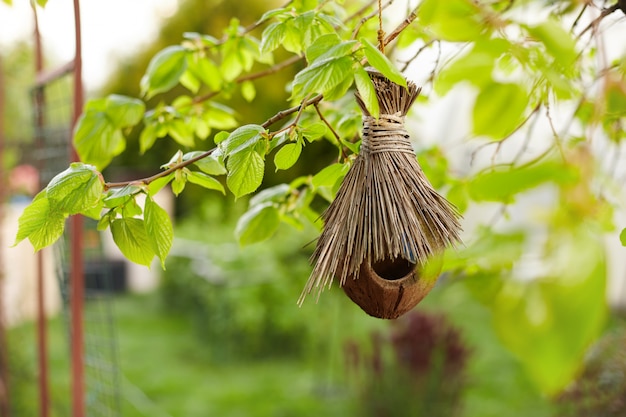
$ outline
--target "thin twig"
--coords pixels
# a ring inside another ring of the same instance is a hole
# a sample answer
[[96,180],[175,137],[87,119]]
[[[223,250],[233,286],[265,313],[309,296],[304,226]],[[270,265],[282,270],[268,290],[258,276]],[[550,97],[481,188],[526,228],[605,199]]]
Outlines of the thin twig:
[[417,17],[417,8],[412,13],[387,36],[384,41],[384,45],[386,46],[398,37],[402,31],[404,31]]
[[[352,39],[356,39],[360,30],[365,23],[366,23],[373,18],[374,18],[379,14],[379,10],[374,10],[369,14],[361,19],[358,23],[353,31],[351,38]],[[393,3],[393,0],[389,0],[387,3],[382,6],[383,10],[389,6]],[[372,4],[376,1],[373,1],[369,4]]]
[[607,16],[620,9],[620,7],[619,3],[617,3],[606,9],[603,9],[600,15],[591,22],[577,37],[577,38],[581,38],[586,32],[593,28],[597,27],[597,26],[601,21],[603,19]]
[[158,173],[149,177],[141,179],[119,182],[109,182],[105,183],[104,187],[105,191],[112,188],[118,188],[126,186],[130,184],[142,184],[147,185],[154,181],[158,179],[166,176],[176,171],[176,170],[184,168],[194,163],[211,155],[217,148],[213,148],[213,149],[206,151],[199,155],[190,159],[174,165],[166,170]]
[[583,15],[587,8],[589,4],[590,3],[585,3],[582,8],[580,12],[577,16],[572,25],[571,30],[572,31],[575,29]]
[[285,118],[294,113],[298,112],[303,106],[306,107],[318,103],[323,99],[323,95],[320,94],[316,96],[299,105],[281,111],[276,114],[264,122],[261,126],[266,129],[277,122]]
[[347,159],[347,155],[345,152],[343,143],[339,135],[333,127],[327,120],[322,113],[319,107],[319,103],[314,103],[314,107],[321,121],[329,128],[333,135],[336,139],[338,143],[342,158],[345,160]]
[[433,43],[438,40],[432,39],[420,47],[412,57],[405,61],[403,67],[399,71],[404,72],[413,61],[418,58],[419,55],[427,48],[433,44]]
[[[261,78],[275,73],[296,63],[304,60],[303,56],[295,55],[283,61],[278,63],[271,67],[264,70],[259,71],[255,73],[248,74],[241,76],[234,80],[235,84],[240,84],[246,81],[249,81]],[[201,96],[196,97],[192,101],[193,104],[197,104],[211,99],[221,93],[221,89],[216,91],[213,91]]]
[[564,162],[566,159],[561,143],[561,140],[559,134],[558,134],[554,125],[553,120],[550,114],[550,108],[549,103],[546,103],[546,116],[548,120],[549,124],[549,125],[554,136],[556,146]]

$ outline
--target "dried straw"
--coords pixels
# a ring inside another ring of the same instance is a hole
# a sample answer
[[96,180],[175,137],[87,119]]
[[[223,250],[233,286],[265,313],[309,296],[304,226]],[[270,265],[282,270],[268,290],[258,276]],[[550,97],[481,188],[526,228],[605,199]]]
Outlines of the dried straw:
[[418,163],[409,136],[404,126],[404,119],[410,107],[419,94],[419,90],[414,83],[408,81],[408,89],[394,83],[376,71],[369,72],[377,92],[381,115],[378,120],[370,115],[358,93],[357,100],[364,114],[362,143],[360,152],[341,185],[334,201],[322,215],[325,225],[312,256],[315,267],[298,301],[301,305],[307,295],[315,288],[319,295],[325,287],[330,287],[335,276],[343,286],[347,279],[356,279],[363,262],[375,263],[380,261],[403,259],[422,266],[431,256],[441,253],[446,247],[459,241],[460,225],[458,212],[448,201],[433,189]]

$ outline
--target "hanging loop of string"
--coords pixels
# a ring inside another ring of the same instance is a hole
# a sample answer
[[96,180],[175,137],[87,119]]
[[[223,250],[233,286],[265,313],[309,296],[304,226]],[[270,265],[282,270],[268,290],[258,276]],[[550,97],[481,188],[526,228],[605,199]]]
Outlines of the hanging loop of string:
[[383,53],[384,53],[385,45],[384,39],[385,37],[385,33],[383,27],[383,22],[382,11],[383,9],[382,4],[382,0],[378,0],[378,17],[379,21],[378,40],[378,44],[379,50]]

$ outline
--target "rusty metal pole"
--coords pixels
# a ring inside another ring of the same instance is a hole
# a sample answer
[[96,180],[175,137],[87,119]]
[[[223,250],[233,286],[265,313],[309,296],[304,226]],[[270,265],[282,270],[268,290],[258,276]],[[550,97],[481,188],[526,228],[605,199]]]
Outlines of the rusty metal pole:
[[[47,335],[44,295],[45,291],[44,282],[43,252],[39,251],[36,255],[37,291],[36,295],[37,299],[37,347],[39,367],[38,384],[40,408],[40,417],[49,417],[50,413],[50,400],[49,389]],[[37,145],[41,150],[43,147],[42,138],[41,134],[44,122],[44,116],[43,112],[45,101],[43,87],[37,86],[34,91],[35,97],[35,121],[36,125],[35,132]],[[39,29],[36,6],[32,4],[35,27],[35,63],[36,75],[40,76],[43,72],[44,67],[41,37]],[[39,160],[38,169],[40,173],[44,163]]]
[[[83,218],[79,215],[73,215],[71,219],[71,245],[70,249],[71,265],[71,326],[72,386],[72,417],[85,417],[85,389],[84,366],[84,334],[83,329],[84,277],[82,253],[83,239]],[[79,0],[73,0],[74,10],[75,34],[74,88],[74,98],[72,124],[73,129],[82,111],[83,105],[82,58],[82,49],[80,11]],[[72,161],[79,161],[72,139],[69,143]]]
[[[0,416],[10,417],[11,414],[8,369],[9,364],[7,351],[8,345],[6,334],[6,328],[4,298],[5,279],[4,272],[4,259],[0,258],[0,362]],[[5,91],[4,86],[4,74],[2,58],[0,54],[0,223],[4,222],[4,209],[7,195],[6,188],[6,179],[4,161],[4,149],[5,145],[4,128]],[[0,242],[0,248],[5,243]]]

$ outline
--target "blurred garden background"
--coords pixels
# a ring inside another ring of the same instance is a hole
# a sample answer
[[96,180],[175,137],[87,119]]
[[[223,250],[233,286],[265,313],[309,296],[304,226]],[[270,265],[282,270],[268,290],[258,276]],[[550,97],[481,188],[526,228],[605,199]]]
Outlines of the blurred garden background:
[[[337,285],[298,308],[296,301],[311,270],[309,262],[320,229],[306,222],[295,228],[282,223],[269,241],[241,247],[235,235],[239,220],[257,197],[233,199],[191,184],[176,198],[166,191],[160,198],[174,220],[174,242],[163,271],[157,262],[149,269],[128,263],[113,248],[108,232],[99,232],[95,221],[85,221],[85,269],[89,294],[85,306],[86,341],[96,363],[87,380],[86,404],[94,416],[158,417],[245,416],[316,416],[613,417],[626,416],[626,267],[618,237],[624,215],[616,209],[617,228],[603,231],[610,253],[608,290],[602,280],[558,294],[552,325],[563,330],[548,338],[540,324],[536,334],[509,318],[523,309],[531,316],[542,309],[535,304],[516,305],[516,295],[496,296],[504,285],[514,264],[521,275],[537,267],[524,236],[530,226],[509,219],[558,193],[553,189],[543,189],[503,215],[499,205],[477,204],[477,210],[465,212],[467,245],[440,278],[435,288],[413,311],[398,320],[384,321],[369,317],[346,297]],[[37,134],[32,98],[36,82],[32,8],[26,1],[0,2],[0,38],[4,183],[3,280],[17,283],[2,287],[4,334],[2,347],[8,373],[2,397],[9,400],[10,416],[34,416],[40,413],[35,312],[34,256],[28,242],[6,249],[13,243],[19,215],[39,186],[24,162]],[[181,43],[185,32],[207,33],[219,37],[235,16],[244,26],[255,23],[266,11],[285,5],[280,1],[161,0],[153,2],[109,2],[104,6],[83,2],[86,95],[91,98],[117,94],[139,97],[141,80],[153,56],[167,46]],[[57,249],[45,251],[50,416],[59,417],[71,415],[70,332],[63,273],[54,273],[67,256],[63,241]],[[421,121],[437,115],[419,135],[418,159],[436,188],[449,167],[443,152],[466,156],[449,158],[457,169],[476,153],[460,149],[458,128],[449,124],[456,107],[467,108],[466,90],[420,111]],[[288,67],[268,78],[255,79],[255,100],[229,93],[218,113],[226,130],[243,121],[262,122],[286,107],[284,87],[302,67]],[[548,374],[561,372],[557,358],[571,344],[578,347],[579,319],[585,312],[600,317],[597,334],[576,369],[574,378],[562,391],[546,394],[526,359],[536,340],[513,341],[516,333],[537,336],[542,351],[553,349],[539,365]],[[109,182],[150,176],[181,147],[174,141],[162,141],[139,157],[139,129],[129,129],[127,148],[103,173]],[[50,1],[43,9],[36,5],[46,51],[45,64],[52,68],[71,59],[71,43],[61,26],[72,26],[71,3]],[[290,170],[266,169],[262,187],[266,190],[299,176],[313,175],[337,159],[336,149],[329,139],[308,143],[305,156]],[[390,29],[418,2],[397,2],[385,11]],[[68,100],[69,82],[64,82],[46,98],[51,102]],[[180,85],[149,103],[172,99],[186,90]],[[347,2],[355,10],[368,5],[367,13],[375,12],[375,2]],[[64,121],[69,114],[58,104],[49,117]],[[492,234],[484,231],[492,218],[506,225]],[[431,133],[434,138],[451,137],[448,148],[423,138]],[[585,295],[606,291],[605,303]],[[321,212],[327,201],[312,201],[314,212]],[[461,273],[453,266],[462,262],[472,263]],[[481,154],[477,159],[489,163],[495,156]],[[376,32],[376,20],[367,24],[371,34]],[[562,2],[575,9],[585,2]],[[622,15],[614,26],[626,26]],[[574,248],[587,250],[587,242]],[[526,300],[537,294],[528,290]]]

